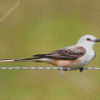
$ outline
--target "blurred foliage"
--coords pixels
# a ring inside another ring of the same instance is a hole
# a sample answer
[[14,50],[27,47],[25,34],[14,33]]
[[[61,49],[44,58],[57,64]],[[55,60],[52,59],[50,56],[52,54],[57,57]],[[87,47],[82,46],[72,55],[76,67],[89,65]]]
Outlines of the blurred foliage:
[[[0,21],[0,59],[10,59],[23,58],[32,57],[32,55],[40,53],[47,53],[67,46],[76,44],[78,39],[82,36],[86,34],[90,34],[100,38],[99,34],[100,28],[100,1],[98,0],[19,0],[19,4],[13,11],[9,13],[1,23]],[[100,100],[100,88],[99,71],[90,70],[81,72],[77,71],[71,71],[65,72],[63,77],[60,76],[60,71],[50,70],[0,70],[0,100],[56,100],[54,99],[61,100]],[[25,62],[15,62],[13,63],[0,63],[0,67],[26,67],[24,66],[33,67],[31,66],[40,67],[51,67],[52,65],[47,64],[43,63]],[[17,0],[0,0],[0,18],[3,18],[6,13],[18,2]],[[97,54],[96,58],[86,67],[100,67],[99,59],[100,49],[100,44],[97,44],[94,49],[96,50]]]

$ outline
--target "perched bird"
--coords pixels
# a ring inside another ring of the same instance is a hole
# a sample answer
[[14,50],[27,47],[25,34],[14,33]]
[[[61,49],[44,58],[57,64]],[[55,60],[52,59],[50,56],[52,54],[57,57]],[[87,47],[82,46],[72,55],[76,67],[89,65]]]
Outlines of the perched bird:
[[8,59],[0,60],[0,62],[6,62],[21,61],[28,61],[43,62],[51,64],[57,66],[64,67],[64,69],[66,72],[67,68],[79,68],[81,73],[83,71],[83,67],[90,63],[91,61],[92,60],[93,60],[96,55],[95,51],[93,49],[94,45],[98,42],[100,42],[100,39],[98,39],[92,35],[84,35],[86,36],[82,36],[78,41],[76,45],[71,46],[60,49],[47,54],[41,54],[33,55],[33,57],[32,58],[18,59]]

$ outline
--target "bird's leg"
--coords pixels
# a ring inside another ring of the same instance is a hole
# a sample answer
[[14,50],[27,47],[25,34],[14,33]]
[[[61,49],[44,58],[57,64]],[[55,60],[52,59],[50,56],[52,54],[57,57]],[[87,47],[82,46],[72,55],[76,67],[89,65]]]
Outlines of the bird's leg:
[[80,69],[79,67],[80,72],[82,72],[84,70],[82,66]]

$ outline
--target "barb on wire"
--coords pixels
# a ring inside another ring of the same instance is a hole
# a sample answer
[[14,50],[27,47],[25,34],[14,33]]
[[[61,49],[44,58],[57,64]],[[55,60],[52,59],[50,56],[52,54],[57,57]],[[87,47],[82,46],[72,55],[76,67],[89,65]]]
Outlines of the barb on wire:
[[[51,69],[56,70],[61,70],[61,76],[63,76],[63,70],[66,68],[58,67],[0,67],[0,70],[11,70],[16,69],[14,70],[19,69],[23,69],[27,70],[25,69],[36,70],[36,69],[43,70],[53,70]],[[96,68],[88,67],[87,68],[83,68],[83,69],[90,70],[100,70],[100,68]],[[68,72],[70,70],[76,70],[80,68],[67,68]]]

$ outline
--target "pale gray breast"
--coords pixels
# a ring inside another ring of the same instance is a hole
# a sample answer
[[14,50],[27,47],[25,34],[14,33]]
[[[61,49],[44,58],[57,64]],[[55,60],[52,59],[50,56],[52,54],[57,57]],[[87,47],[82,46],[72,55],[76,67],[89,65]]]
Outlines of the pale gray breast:
[[94,50],[92,49],[88,50],[86,50],[86,54],[82,57],[82,63],[85,65],[89,64],[91,61],[92,60],[93,60],[96,54]]

